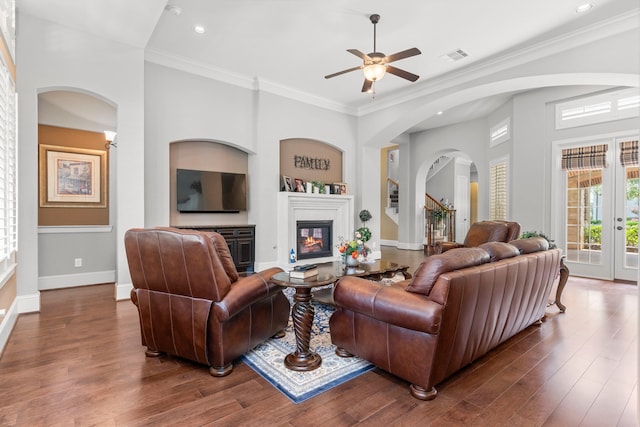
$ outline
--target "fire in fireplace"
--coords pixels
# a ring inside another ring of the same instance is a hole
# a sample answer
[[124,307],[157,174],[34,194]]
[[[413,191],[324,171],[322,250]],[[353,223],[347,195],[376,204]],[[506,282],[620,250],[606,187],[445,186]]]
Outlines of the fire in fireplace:
[[296,225],[297,247],[297,257],[299,260],[306,259],[329,257],[333,256],[332,243],[332,234],[333,220],[326,221],[297,221]]

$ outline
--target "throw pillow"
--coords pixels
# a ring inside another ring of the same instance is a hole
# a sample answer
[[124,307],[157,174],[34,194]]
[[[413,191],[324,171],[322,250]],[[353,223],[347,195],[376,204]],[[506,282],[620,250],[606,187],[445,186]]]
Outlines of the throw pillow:
[[484,249],[476,248],[455,248],[444,253],[430,256],[416,269],[412,282],[407,286],[406,290],[410,292],[419,293],[428,296],[440,274],[469,267],[483,264],[489,262],[490,258],[489,254]]
[[489,253],[490,257],[490,262],[494,262],[503,259],[514,257],[520,255],[520,250],[516,247],[508,243],[500,242],[488,242],[478,246],[478,248],[484,249]]
[[530,253],[541,251],[545,251],[549,249],[549,245],[548,241],[544,238],[540,237],[530,237],[530,238],[514,240],[508,243],[518,248],[521,254],[525,254]]

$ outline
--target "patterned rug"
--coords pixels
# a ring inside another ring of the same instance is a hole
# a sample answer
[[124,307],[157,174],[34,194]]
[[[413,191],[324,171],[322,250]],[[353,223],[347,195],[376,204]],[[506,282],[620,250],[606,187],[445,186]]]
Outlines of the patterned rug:
[[[335,353],[335,347],[331,342],[329,330],[329,319],[334,310],[333,307],[318,303],[312,302],[315,312],[310,345],[310,349],[322,356],[322,363],[317,369],[307,372],[299,372],[291,370],[285,367],[284,362],[286,355],[295,351],[295,339],[291,318],[286,329],[286,337],[279,339],[273,338],[258,346],[241,357],[243,361],[296,404],[300,403],[321,393],[345,382],[374,368],[372,364],[356,357],[346,358],[339,357]],[[292,300],[293,289],[289,288],[284,291],[288,298]]]

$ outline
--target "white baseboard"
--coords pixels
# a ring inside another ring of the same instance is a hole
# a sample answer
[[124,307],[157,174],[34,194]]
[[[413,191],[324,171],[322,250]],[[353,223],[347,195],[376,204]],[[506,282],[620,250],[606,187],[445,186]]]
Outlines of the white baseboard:
[[386,246],[397,247],[398,245],[398,244],[397,240],[381,240],[380,243],[381,246]]
[[25,313],[40,312],[40,293],[38,293],[16,297],[18,312],[20,314]]
[[118,301],[126,300],[131,298],[131,291],[133,287],[132,283],[128,283],[124,284],[117,283],[115,284],[114,293],[114,298],[117,302]]
[[116,275],[114,269],[109,271],[103,271],[83,273],[63,275],[47,276],[38,277],[38,290],[47,290],[89,285],[108,283],[116,281]]
[[424,247],[422,243],[398,243],[397,249],[409,250],[424,250]]

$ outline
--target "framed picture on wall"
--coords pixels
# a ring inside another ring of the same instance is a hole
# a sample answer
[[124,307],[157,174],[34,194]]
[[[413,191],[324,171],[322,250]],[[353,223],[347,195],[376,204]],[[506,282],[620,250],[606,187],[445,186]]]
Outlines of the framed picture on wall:
[[290,192],[294,191],[294,183],[292,178],[288,176],[283,176],[284,188],[285,191]]
[[39,191],[40,207],[98,207],[102,208],[107,206],[107,162],[106,151],[98,150],[40,144],[39,149]]
[[296,178],[295,181],[295,191],[298,192],[305,192],[304,181],[301,179]]

